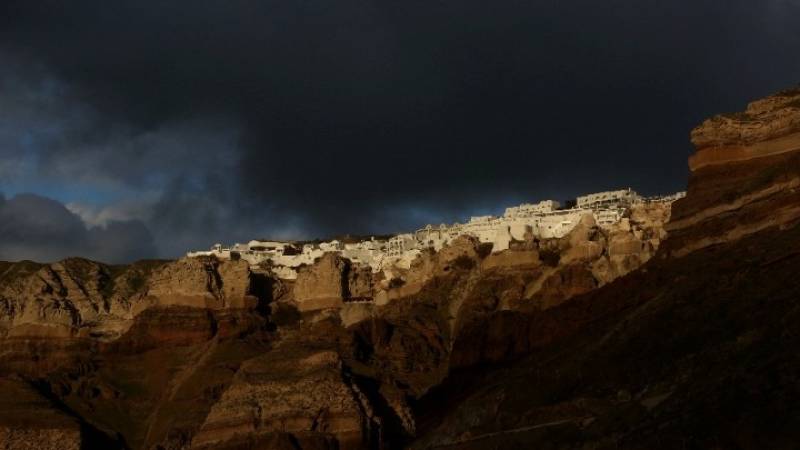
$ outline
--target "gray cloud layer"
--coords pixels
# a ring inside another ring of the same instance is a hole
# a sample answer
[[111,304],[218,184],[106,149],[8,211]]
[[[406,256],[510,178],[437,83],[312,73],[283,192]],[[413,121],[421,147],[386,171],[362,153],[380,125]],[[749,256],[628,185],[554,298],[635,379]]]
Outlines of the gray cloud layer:
[[[451,221],[517,201],[547,197],[566,198],[586,191],[630,185],[649,193],[681,189],[685,182],[689,129],[711,113],[738,110],[744,102],[797,82],[800,71],[800,3],[795,0],[721,0],[501,1],[388,2],[363,0],[286,2],[233,0],[228,2],[56,1],[8,0],[0,9],[0,189],[37,192],[64,201],[88,227],[137,219],[149,229],[160,255],[174,256],[189,248],[262,236],[295,237],[398,231],[433,221]],[[14,254],[25,254],[25,243]]]
[[110,263],[116,263],[151,257],[156,253],[152,235],[144,224],[139,220],[121,221],[111,221],[105,226],[86,227],[83,221],[59,202],[33,194],[19,194],[7,200],[0,194],[0,260],[13,260],[28,259],[40,261],[52,261],[72,256],[79,255]]

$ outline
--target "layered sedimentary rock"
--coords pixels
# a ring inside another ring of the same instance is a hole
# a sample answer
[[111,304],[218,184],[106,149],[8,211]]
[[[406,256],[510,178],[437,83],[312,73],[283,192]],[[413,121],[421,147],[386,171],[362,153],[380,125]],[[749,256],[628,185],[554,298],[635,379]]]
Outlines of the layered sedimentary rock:
[[690,170],[695,171],[704,167],[743,161],[800,150],[800,88],[783,91],[770,97],[750,103],[744,112],[717,116],[706,121],[691,132],[691,140],[698,150],[689,158]]
[[800,216],[798,204],[800,181],[800,90],[796,89],[783,92],[750,104],[745,112],[729,116],[719,116],[707,121],[692,132],[692,140],[698,151],[689,159],[691,172],[687,198],[676,202],[672,220],[666,229],[671,235],[669,248],[672,254],[679,255],[709,246],[739,239],[744,236],[770,228],[783,227],[795,222]]
[[365,396],[343,379],[341,358],[336,352],[328,350],[319,351],[309,350],[277,349],[262,356],[251,359],[242,365],[229,387],[210,411],[198,433],[192,440],[191,448],[204,449],[234,448],[250,442],[268,442],[275,439],[281,434],[287,434],[302,447],[322,444],[323,448],[336,446],[342,450],[364,448],[369,443],[370,406]]
[[213,309],[255,308],[258,299],[250,293],[251,275],[248,265],[242,261],[224,261],[193,259],[184,259],[173,262],[144,262],[125,267],[115,267],[75,258],[51,264],[22,263],[8,267],[0,287],[0,333],[12,337],[98,337],[113,339],[125,332],[136,316],[149,307],[184,306]]
[[53,264],[41,265],[22,263],[9,267],[4,274],[0,292],[0,308],[6,312],[0,320],[3,333],[12,336],[47,336],[70,337],[85,336],[93,333],[117,336],[124,330],[124,322],[140,311],[139,307],[143,300],[143,294],[138,290],[144,286],[143,280],[157,263],[136,265],[126,268],[119,274],[113,273],[113,268],[82,259],[70,259]]

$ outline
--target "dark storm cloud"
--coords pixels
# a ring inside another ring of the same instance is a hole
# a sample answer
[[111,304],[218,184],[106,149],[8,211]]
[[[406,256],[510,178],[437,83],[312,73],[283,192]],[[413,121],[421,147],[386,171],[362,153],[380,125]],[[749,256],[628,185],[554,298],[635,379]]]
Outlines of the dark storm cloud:
[[10,260],[29,259],[40,261],[53,261],[72,256],[79,255],[110,263],[123,262],[149,257],[156,253],[151,232],[139,221],[113,221],[102,227],[87,227],[81,219],[62,204],[54,200],[31,194],[20,194],[7,200],[0,193],[0,260]]
[[678,190],[685,186],[689,129],[711,113],[740,109],[745,101],[796,83],[800,77],[799,5],[797,1],[639,0],[382,2],[364,0],[279,2],[275,1],[184,2],[100,1],[69,2],[5,1],[0,8],[0,50],[18,63],[17,84],[34,79],[56,80],[37,84],[35,92],[50,89],[34,112],[60,104],[52,114],[66,131],[32,149],[39,159],[16,158],[15,168],[32,163],[50,176],[107,186],[116,183],[151,194],[146,221],[164,252],[172,255],[189,246],[267,235],[310,237],[346,232],[365,233],[403,230],[432,221],[454,220],[516,201],[568,197],[584,192],[629,185],[648,193]]
[[[154,234],[161,255],[176,256],[189,248],[204,247],[215,241],[243,240],[266,229],[262,216],[269,210],[265,204],[245,208],[247,197],[240,195],[236,181],[238,177],[240,126],[237,121],[218,113],[173,117],[146,128],[124,115],[110,113],[81,98],[79,85],[65,82],[39,64],[0,50],[0,59],[9,70],[0,73],[0,188],[16,187],[15,192],[40,189],[49,195],[62,195],[64,191],[74,191],[67,206],[90,226],[137,219],[145,221]],[[276,222],[269,227],[274,231],[280,225]]]

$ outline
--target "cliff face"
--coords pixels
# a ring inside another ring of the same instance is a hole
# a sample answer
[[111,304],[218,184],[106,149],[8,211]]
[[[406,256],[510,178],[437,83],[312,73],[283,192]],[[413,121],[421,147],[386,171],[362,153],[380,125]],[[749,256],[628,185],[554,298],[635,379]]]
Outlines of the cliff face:
[[154,304],[161,306],[178,305],[219,310],[229,308],[253,308],[257,306],[257,298],[250,293],[251,275],[249,266],[245,261],[237,260],[220,262],[215,259],[185,258],[165,266],[154,272],[145,295]]
[[704,167],[745,161],[800,150],[800,89],[791,89],[776,94],[767,98],[755,101],[749,104],[744,112],[717,116],[706,121],[691,132],[691,139],[698,151],[689,158],[690,170],[696,171]]
[[3,273],[0,288],[0,307],[4,312],[0,321],[0,333],[7,336],[34,336],[73,337],[104,334],[118,336],[124,329],[124,323],[144,307],[144,297],[140,291],[144,280],[160,263],[143,263],[126,268],[119,273],[114,273],[113,269],[90,261],[79,259],[71,259],[45,266],[31,263],[18,263],[7,267]]
[[342,378],[342,359],[336,351],[301,351],[277,349],[264,355],[250,359],[241,366],[230,386],[213,406],[192,442],[192,448],[205,449],[234,448],[251,442],[270,441],[283,434],[291,435],[302,447],[320,445],[342,448],[361,448],[367,443],[371,417],[369,402],[357,388]]
[[[419,409],[428,411],[422,436],[413,443],[412,448],[754,448],[794,448],[800,416],[790,405],[800,399],[796,386],[800,378],[800,365],[792,354],[799,338],[796,270],[800,261],[800,199],[797,188],[799,150],[793,142],[798,123],[797,90],[785,92],[750,105],[745,113],[711,119],[692,133],[698,152],[690,159],[691,175],[687,197],[673,204],[666,238],[654,258],[640,270],[545,310],[527,312],[509,311],[489,316],[457,339],[454,355],[469,355],[464,365],[422,401]],[[510,355],[520,355],[513,364],[481,370],[473,369],[475,361],[508,360]]]
[[[561,240],[520,242],[516,249],[489,255],[488,248],[466,237],[437,253],[426,253],[407,270],[391,274],[390,279],[329,253],[301,271],[296,281],[286,284],[265,274],[251,273],[245,262],[204,259],[144,262],[125,267],[112,267],[76,258],[52,264],[15,263],[2,265],[0,376],[23,375],[22,384],[45,396],[43,406],[64,413],[75,424],[76,442],[87,439],[85,430],[96,430],[90,439],[105,439],[130,448],[245,448],[256,443],[267,448],[291,445],[313,448],[368,448],[405,442],[417,432],[417,419],[412,404],[444,380],[453,367],[509,356],[503,351],[487,354],[461,350],[460,343],[490,316],[507,310],[544,310],[623,275],[651,257],[663,227],[664,205],[641,206],[618,227],[604,232],[588,219],[570,236]],[[47,428],[34,420],[33,429]]]
[[705,122],[692,132],[692,141],[698,150],[690,159],[691,174],[686,198],[676,203],[672,220],[666,229],[671,235],[669,249],[671,254],[680,255],[709,246],[737,240],[747,235],[771,228],[789,226],[800,217],[800,151],[800,90],[796,89],[783,92],[750,104],[745,112],[726,116],[718,116]]
[[81,259],[70,259],[51,264],[20,263],[8,266],[1,277],[0,293],[0,334],[10,337],[43,337],[116,339],[133,324],[133,318],[149,307],[185,306],[218,310],[228,308],[256,308],[258,299],[249,293],[251,275],[247,263],[240,261],[219,262],[215,260],[185,259],[169,263],[157,261],[139,263],[126,267],[112,267]]
[[331,253],[301,270],[296,281],[286,284],[266,274],[251,273],[246,262],[196,258],[169,262],[145,262],[118,268],[76,258],[52,264],[15,263],[3,265],[0,373],[23,375],[33,391],[43,391],[53,411],[66,408],[68,418],[79,424],[78,441],[89,428],[97,435],[131,448],[241,448],[258,443],[267,447],[298,444],[303,448],[368,448],[405,442],[417,432],[417,416],[411,404],[441,383],[453,368],[512,356],[503,349],[487,353],[463,347],[488,318],[501,312],[548,309],[624,275],[649,259],[659,244],[669,205],[640,205],[617,228],[600,230],[588,216],[572,235],[560,240],[519,242],[515,249],[493,254],[474,239],[463,237],[439,252],[423,254],[409,269],[383,276]]
[[463,365],[419,403],[421,430],[411,448],[626,448],[643,449],[716,448],[730,449],[793,448],[798,440],[799,414],[793,406],[799,399],[800,366],[795,355],[800,331],[797,297],[800,287],[795,271],[800,261],[800,227],[756,233],[740,240],[698,250],[678,258],[655,258],[646,268],[548,310],[526,314],[507,312],[489,318],[469,336],[463,336],[462,354],[480,351],[483,359],[507,360],[510,353],[520,357],[497,368]]
[[0,263],[0,441],[13,448],[307,449],[474,448],[792,448],[797,441],[800,368],[794,353],[800,335],[796,269],[800,263],[799,193],[800,157],[790,138],[797,130],[796,90],[753,103],[744,114],[713,118],[692,133],[699,152],[692,158],[688,197],[675,203],[641,203],[612,229],[599,228],[589,215],[564,239],[514,241],[510,249],[496,254],[472,238],[460,238],[438,253],[423,253],[408,269],[379,274],[330,253],[302,270],[294,282],[283,282],[265,273],[252,273],[245,262],[208,259],[145,262],[117,268],[75,258],[54,264]]
[[312,265],[300,269],[291,293],[291,297],[301,311],[307,311],[340,307],[347,301],[364,301],[373,299],[373,275],[369,267],[354,264],[334,253],[327,253]]

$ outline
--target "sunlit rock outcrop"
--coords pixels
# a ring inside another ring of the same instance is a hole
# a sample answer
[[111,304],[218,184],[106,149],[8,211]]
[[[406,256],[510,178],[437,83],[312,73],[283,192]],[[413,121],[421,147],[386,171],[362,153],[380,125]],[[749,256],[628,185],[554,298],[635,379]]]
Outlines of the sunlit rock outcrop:
[[249,266],[245,261],[237,260],[219,261],[214,258],[185,258],[164,266],[152,274],[146,296],[159,306],[170,306],[174,305],[213,309],[236,308],[255,308],[257,300],[250,292],[250,274]]
[[710,246],[735,240],[766,229],[784,227],[800,219],[800,127],[800,90],[794,89],[751,103],[744,112],[731,115],[718,116],[705,122],[692,132],[692,140],[697,150],[689,162],[691,172],[687,198],[676,202],[672,219],[667,229],[671,236],[669,247],[671,255],[679,255]]

